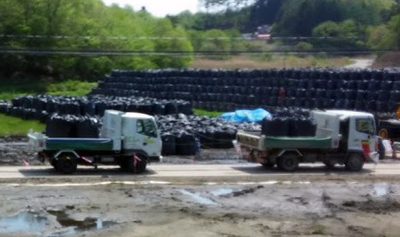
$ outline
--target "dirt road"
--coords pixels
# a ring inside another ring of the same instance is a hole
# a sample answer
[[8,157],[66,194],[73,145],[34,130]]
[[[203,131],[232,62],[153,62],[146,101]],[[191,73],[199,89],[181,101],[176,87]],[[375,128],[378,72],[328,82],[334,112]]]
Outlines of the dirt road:
[[270,169],[264,169],[261,165],[245,164],[223,165],[166,165],[158,164],[149,166],[148,170],[145,174],[137,176],[133,176],[129,174],[123,173],[116,167],[100,167],[97,170],[91,167],[80,167],[77,173],[71,176],[60,175],[54,171],[52,167],[48,166],[30,167],[0,167],[0,180],[8,179],[35,178],[42,178],[46,179],[57,178],[66,178],[74,179],[89,178],[96,179],[101,178],[130,179],[152,179],[175,178],[185,177],[185,179],[196,178],[200,178],[206,180],[213,180],[213,178],[228,178],[232,177],[236,178],[265,179],[271,179],[272,177],[310,176],[324,176],[329,175],[333,176],[338,175],[363,176],[367,175],[371,176],[394,175],[400,175],[400,163],[391,164],[366,164],[363,172],[349,172],[342,166],[338,166],[333,169],[327,169],[324,165],[316,164],[302,164],[297,172],[293,173],[283,172],[276,168]]
[[25,184],[0,184],[0,236],[78,236],[95,237],[118,236],[122,237],[135,236],[297,236],[398,236],[400,229],[400,185],[395,182],[370,182],[317,181],[313,182],[265,182],[261,184],[219,184],[197,185],[133,184],[135,183],[76,186],[29,186]]
[[348,68],[355,68],[364,69],[370,67],[374,64],[375,60],[376,59],[353,59],[355,62],[352,64],[345,67]]
[[284,173],[277,170],[266,170],[260,166],[248,164],[226,165],[160,165],[150,165],[148,174],[137,176],[122,173],[116,168],[98,169],[83,168],[74,176],[59,175],[47,167],[0,167],[0,236],[75,236],[98,237],[115,236],[119,237],[138,236],[297,236],[398,236],[400,228],[400,184],[400,164],[380,164],[376,166],[368,164],[363,172],[357,173],[346,172],[341,166],[331,171],[320,165],[303,165],[298,173]]

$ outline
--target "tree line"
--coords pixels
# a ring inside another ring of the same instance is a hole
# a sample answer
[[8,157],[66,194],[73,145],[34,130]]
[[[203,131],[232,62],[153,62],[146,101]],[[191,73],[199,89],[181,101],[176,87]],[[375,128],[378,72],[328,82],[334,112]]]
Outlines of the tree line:
[[254,33],[258,26],[267,25],[272,26],[272,35],[282,37],[333,37],[339,39],[335,41],[320,41],[312,40],[308,43],[319,47],[358,48],[390,48],[397,47],[399,43],[399,32],[400,9],[399,0],[252,0],[201,0],[203,6],[207,9],[211,8],[222,9],[217,12],[204,12],[193,14],[186,12],[170,17],[174,24],[181,25],[186,29],[196,31],[202,31],[210,29],[236,29],[243,33]]
[[[48,75],[60,78],[76,77],[96,79],[113,69],[176,68],[188,67],[193,62],[193,57],[190,53],[195,51],[220,51],[225,52],[251,50],[255,47],[242,39],[240,34],[254,32],[259,25],[271,25],[273,36],[301,36],[334,37],[340,39],[333,42],[315,41],[300,42],[296,48],[300,50],[309,50],[316,46],[320,47],[394,49],[400,46],[400,25],[399,0],[201,0],[205,10],[194,14],[187,11],[177,15],[163,18],[156,18],[144,10],[136,11],[129,7],[107,6],[100,0],[1,0],[0,5],[0,49],[21,49],[50,50],[55,49],[78,50],[116,50],[154,52],[180,51],[189,53],[182,56],[176,57],[155,54],[130,56],[101,56],[95,57],[47,55],[45,56],[0,54],[0,77],[4,78],[25,76]],[[18,37],[37,34],[42,37]],[[9,34],[15,37],[4,37]],[[65,38],[57,36],[69,36]]]
[[[0,37],[0,47],[16,49],[28,48],[43,49],[94,50],[130,50],[155,52],[160,51],[193,51],[192,43],[187,39],[187,31],[181,26],[174,26],[168,18],[156,18],[144,11],[135,11],[129,7],[122,8],[116,5],[107,6],[100,0],[1,0],[0,5],[0,35],[12,35],[16,37]],[[178,67],[187,67],[192,61],[192,56],[174,57],[167,57],[155,55],[146,57],[138,56],[113,57],[105,56],[100,57],[42,56],[26,56],[7,54],[0,56],[0,76],[9,77],[17,73],[21,74],[28,73],[33,76],[38,75],[53,75],[59,77],[68,77],[97,78],[113,68],[132,69]],[[45,36],[40,38],[17,37],[21,36],[34,35]],[[180,39],[168,40],[157,39],[165,37]],[[126,39],[117,39],[112,37],[126,37]],[[59,38],[55,36],[68,36],[68,38]]]

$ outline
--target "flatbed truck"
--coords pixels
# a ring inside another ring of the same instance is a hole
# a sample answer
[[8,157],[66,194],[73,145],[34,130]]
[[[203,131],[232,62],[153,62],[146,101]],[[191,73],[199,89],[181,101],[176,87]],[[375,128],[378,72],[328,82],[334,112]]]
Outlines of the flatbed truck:
[[73,174],[77,169],[78,165],[83,165],[97,167],[99,165],[119,165],[122,170],[134,173],[143,173],[146,169],[147,164],[152,161],[157,162],[162,159],[161,153],[162,143],[159,131],[154,117],[145,114],[135,113],[127,113],[111,110],[107,110],[103,118],[103,124],[100,133],[100,138],[52,138],[48,137],[44,134],[30,131],[28,135],[30,145],[34,151],[38,153],[38,156],[42,162],[48,161],[54,167],[56,171],[66,174]]
[[290,172],[296,171],[299,167],[299,163],[308,163],[321,162],[332,169],[336,164],[345,165],[348,170],[353,171],[359,171],[363,169],[364,163],[376,157],[378,146],[378,137],[376,134],[376,124],[373,114],[353,111],[338,110],[316,111],[311,112],[311,117],[317,124],[317,129],[314,137],[277,137],[264,135],[260,132],[254,132],[238,131],[236,143],[244,159],[250,162],[259,163],[268,168],[274,167],[276,165],[282,170]]

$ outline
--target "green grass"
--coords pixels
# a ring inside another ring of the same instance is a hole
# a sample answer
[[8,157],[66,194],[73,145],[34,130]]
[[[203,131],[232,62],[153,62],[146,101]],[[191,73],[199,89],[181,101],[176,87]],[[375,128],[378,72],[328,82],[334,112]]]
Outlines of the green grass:
[[23,96],[31,95],[40,94],[46,93],[46,86],[44,83],[40,82],[29,82],[22,81],[18,82],[11,82],[13,83],[0,82],[0,99],[5,100],[10,100],[16,97]]
[[[84,82],[76,80],[68,80],[61,82],[51,83],[41,82],[43,81],[31,82],[21,81],[9,83],[1,82],[0,85],[0,100],[10,100],[16,97],[31,95],[45,94],[59,96],[63,95],[76,96],[85,96],[90,92],[92,88],[96,87],[97,83]],[[39,121],[25,120],[0,114],[0,136],[9,135],[26,135],[30,129],[40,132],[44,131],[45,125],[40,123]]]
[[0,134],[1,136],[8,135],[26,135],[29,131],[31,129],[35,131],[40,132],[44,131],[45,127],[45,125],[40,123],[39,121],[29,120],[25,120],[0,114]]
[[8,83],[4,82],[0,82],[0,100],[10,100],[16,97],[31,95],[44,94],[55,95],[59,96],[63,95],[78,96],[84,96],[90,92],[92,88],[96,87],[98,83],[88,82],[84,82],[76,80],[65,80],[67,81],[52,83],[48,83],[40,81],[34,82],[30,82],[20,81]]
[[94,87],[97,87],[97,83],[85,82],[74,80],[68,80],[62,82],[49,84],[47,87],[47,94],[52,95],[59,96],[63,95],[76,96],[84,96],[88,94]]
[[222,112],[212,111],[207,111],[198,109],[194,109],[194,114],[200,116],[218,117],[222,115],[223,114]]

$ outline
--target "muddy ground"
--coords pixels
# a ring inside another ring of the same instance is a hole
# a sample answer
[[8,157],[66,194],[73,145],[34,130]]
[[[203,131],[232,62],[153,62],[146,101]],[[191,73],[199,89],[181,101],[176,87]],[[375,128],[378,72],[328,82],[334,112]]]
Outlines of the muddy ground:
[[201,185],[164,185],[160,183],[124,184],[117,184],[82,186],[36,186],[4,185],[0,186],[0,236],[95,236],[99,237],[114,236],[265,236],[296,236],[300,235],[327,236],[397,236],[400,231],[400,185],[396,183],[365,183],[337,181],[323,182],[275,182],[271,181],[249,185],[244,184],[224,185],[213,184]]

